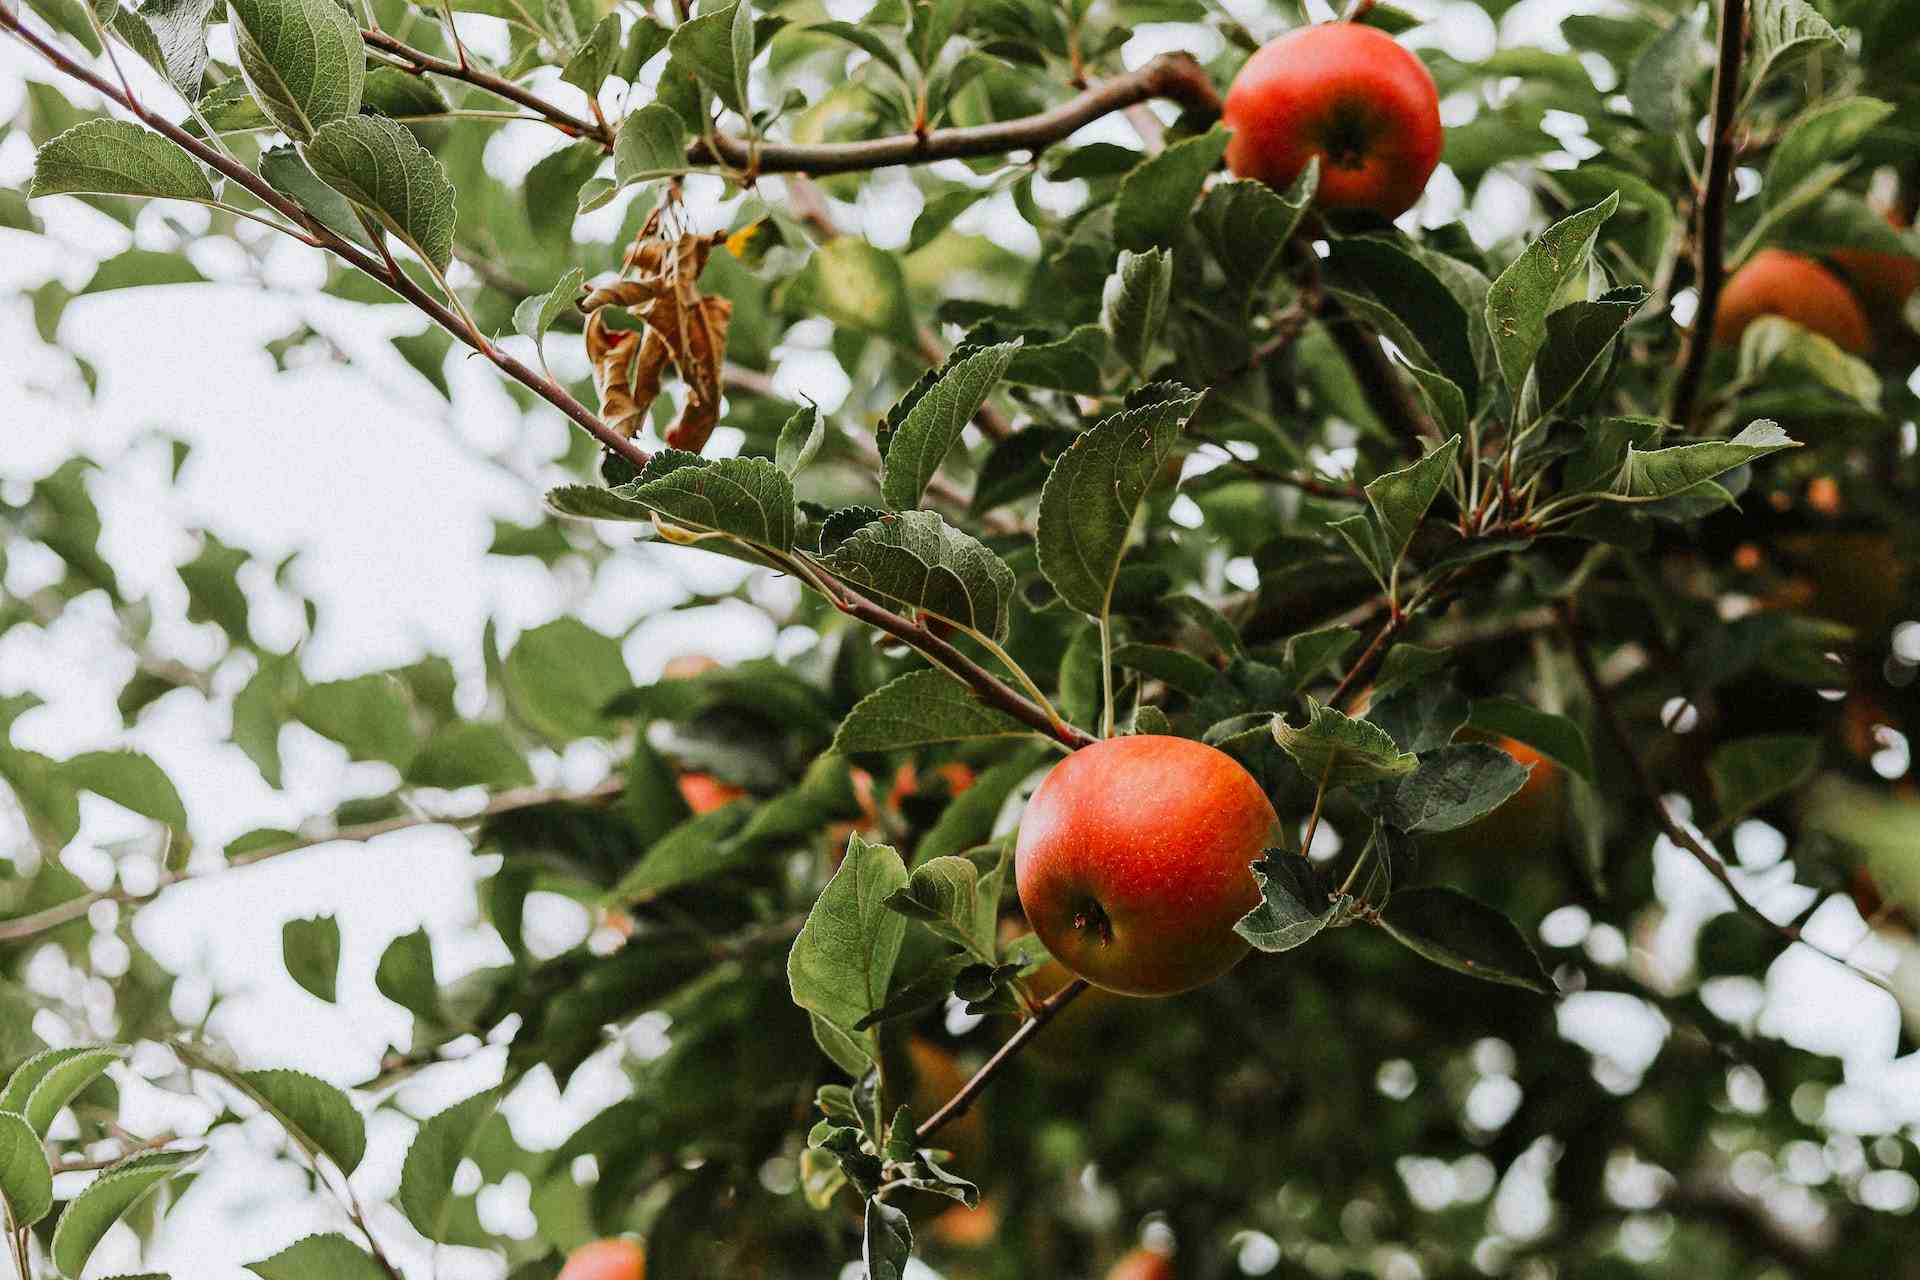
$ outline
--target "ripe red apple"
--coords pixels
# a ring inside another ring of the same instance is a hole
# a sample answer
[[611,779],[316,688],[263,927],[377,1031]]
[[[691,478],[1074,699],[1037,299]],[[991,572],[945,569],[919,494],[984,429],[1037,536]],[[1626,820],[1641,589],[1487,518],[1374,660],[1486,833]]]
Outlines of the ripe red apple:
[[1713,331],[1713,345],[1722,348],[1736,348],[1747,326],[1763,315],[1779,315],[1824,336],[1850,352],[1865,355],[1872,347],[1871,327],[1859,301],[1838,276],[1810,258],[1786,250],[1764,249],[1754,255],[1733,274],[1724,287]]
[[1175,1272],[1171,1260],[1164,1254],[1141,1246],[1123,1256],[1108,1273],[1107,1280],[1175,1280]]
[[1234,79],[1224,104],[1224,122],[1233,131],[1225,156],[1235,176],[1255,178],[1279,189],[1290,185],[1317,155],[1321,168],[1316,202],[1326,208],[1371,210],[1395,218],[1416,203],[1440,159],[1443,141],[1435,81],[1421,61],[1380,29],[1340,21],[1299,29],[1268,43],[1249,58]]
[[587,1244],[572,1252],[557,1280],[645,1280],[645,1255],[639,1243],[624,1239],[606,1239]]
[[1194,988],[1227,972],[1248,950],[1233,925],[1261,900],[1250,866],[1277,839],[1278,817],[1256,781],[1230,756],[1206,744],[1178,737],[1142,735],[1105,740],[1075,752],[1055,766],[1032,797],[1021,825],[1016,852],[1017,890],[1028,920],[1051,954],[1070,970],[1098,986],[1127,995],[1164,996]]
[[[1920,258],[1859,249],[1835,249],[1829,255],[1864,301],[1885,316],[1897,316],[1913,293],[1920,289]],[[1884,215],[1888,223],[1898,230],[1904,229],[1897,215],[1888,210]]]

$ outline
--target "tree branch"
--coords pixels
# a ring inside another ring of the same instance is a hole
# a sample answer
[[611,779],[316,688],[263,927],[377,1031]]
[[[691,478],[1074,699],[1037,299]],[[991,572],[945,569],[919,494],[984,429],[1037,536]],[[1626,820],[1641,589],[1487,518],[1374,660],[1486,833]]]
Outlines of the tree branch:
[[109,888],[85,894],[29,915],[0,921],[0,945],[29,939],[85,916],[94,904],[105,901],[133,904],[146,903],[176,884],[251,865],[333,842],[363,842],[384,834],[431,825],[464,826],[508,813],[545,804],[602,800],[619,795],[625,788],[625,778],[617,775],[586,791],[545,788],[518,788],[496,794],[478,812],[457,816],[411,814],[336,829],[331,832],[301,837],[234,856],[213,871],[198,873],[183,872],[163,874],[151,888],[133,894]]
[[1395,368],[1372,328],[1362,322],[1331,294],[1324,294],[1318,304],[1319,316],[1352,370],[1371,408],[1401,442],[1406,453],[1417,459],[1423,452],[1422,438],[1437,434],[1410,382]]
[[1672,816],[1661,789],[1637,751],[1600,676],[1589,644],[1570,601],[1559,605],[1562,628],[1568,639],[1573,659],[1597,713],[1633,781],[1646,798],[1657,823],[1670,842],[1685,851],[1717,881],[1728,894],[1737,911],[1790,944],[1798,943],[1882,989],[1891,991],[1886,980],[1807,940],[1798,924],[1774,922],[1741,892],[1724,862]]
[[1050,1021],[1064,1008],[1087,989],[1089,984],[1083,979],[1077,978],[1035,1007],[1033,1013],[958,1091],[917,1129],[914,1136],[914,1146],[922,1145],[942,1128],[965,1113],[995,1075]]
[[1670,401],[1668,417],[1683,427],[1689,427],[1710,353],[1725,273],[1724,250],[1725,223],[1736,144],[1734,131],[1746,26],[1746,0],[1722,0],[1718,54],[1713,85],[1714,103],[1704,192],[1698,204],[1695,237],[1695,273],[1698,302]]
[[526,108],[566,134],[599,142],[605,149],[612,150],[615,132],[603,122],[585,120],[564,110],[517,84],[474,65],[470,60],[457,62],[441,59],[408,45],[384,31],[363,29],[360,34],[365,45],[405,64],[405,68],[417,75],[432,74],[460,81]]
[[456,338],[486,357],[506,374],[546,400],[610,450],[637,467],[645,466],[648,453],[604,422],[551,378],[528,366],[473,331],[457,313],[401,272],[320,224],[300,206],[225,153],[142,106],[118,86],[72,58],[54,44],[24,26],[13,12],[0,4],[0,24],[58,70],[95,90],[156,132],[223,175],[299,227],[306,228],[312,241],[381,283],[425,313]]
[[1219,94],[1201,64],[1183,51],[1158,55],[1139,68],[1083,92],[1047,111],[1009,121],[841,143],[807,145],[778,143],[749,144],[746,140],[723,134],[695,141],[688,149],[688,162],[696,166],[721,164],[756,174],[796,172],[821,175],[1003,154],[1014,151],[1040,152],[1103,116],[1160,97],[1200,110],[1219,111]]

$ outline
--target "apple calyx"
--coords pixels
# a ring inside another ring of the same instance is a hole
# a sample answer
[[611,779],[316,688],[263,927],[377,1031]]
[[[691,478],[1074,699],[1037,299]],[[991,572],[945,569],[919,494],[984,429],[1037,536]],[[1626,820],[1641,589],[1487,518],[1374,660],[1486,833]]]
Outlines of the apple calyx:
[[1087,899],[1076,912],[1072,919],[1072,927],[1076,932],[1084,934],[1091,932],[1097,936],[1101,945],[1109,945],[1113,939],[1111,919],[1095,900]]

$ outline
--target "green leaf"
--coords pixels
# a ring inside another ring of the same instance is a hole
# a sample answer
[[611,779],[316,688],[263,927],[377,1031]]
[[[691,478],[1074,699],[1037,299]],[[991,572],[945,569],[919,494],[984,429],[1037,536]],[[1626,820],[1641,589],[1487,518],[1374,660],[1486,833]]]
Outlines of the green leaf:
[[1754,460],[1788,448],[1799,447],[1774,421],[1762,419],[1754,422],[1730,440],[1704,442],[1645,451],[1629,447],[1619,495],[1628,499],[1653,499],[1669,497]]
[[210,533],[203,533],[201,550],[194,560],[180,566],[177,571],[188,593],[188,619],[197,623],[213,623],[221,628],[233,644],[243,646],[249,642],[249,604],[237,580],[237,573],[250,559],[245,551],[227,545]]
[[749,89],[750,67],[756,52],[755,29],[752,6],[748,0],[738,0],[734,6],[729,32],[732,83],[737,110],[747,116],[750,103]]
[[1759,86],[1775,74],[1791,68],[1816,50],[1825,50],[1837,55],[1844,53],[1845,45],[1840,33],[1811,5],[1802,0],[1755,0],[1748,14],[1748,38],[1751,43],[1752,85]]
[[1251,297],[1265,284],[1280,259],[1285,246],[1317,190],[1320,161],[1316,155],[1284,195],[1258,180],[1243,179],[1219,183],[1209,189],[1198,210],[1197,226],[1233,289]]
[[602,204],[615,193],[612,180],[595,178],[606,156],[598,142],[582,141],[542,157],[528,172],[523,184],[523,203],[530,227],[542,241],[563,243],[570,238],[571,228],[578,214],[589,210],[589,179],[597,184],[591,191],[605,195]]
[[258,166],[260,174],[274,189],[291,198],[323,225],[344,238],[369,250],[377,251],[377,246],[349,200],[315,176],[292,146],[281,146],[264,151]]
[[116,750],[84,753],[64,763],[59,769],[67,782],[78,789],[91,792],[160,823],[181,834],[187,830],[187,816],[177,790],[165,773],[150,757],[133,751]]
[[1115,667],[1139,671],[1191,696],[1197,696],[1207,691],[1216,683],[1219,673],[1212,665],[1201,659],[1176,648],[1140,643],[1126,643],[1115,646],[1112,657]]
[[[1015,355],[1004,375],[1006,380],[1024,385],[1095,395],[1101,394],[1105,385],[1102,370],[1110,350],[1106,333],[1097,325],[1085,324],[1076,327],[1064,336],[1051,342],[1025,344]],[[998,444],[1002,447],[1019,441],[1024,431]]]
[[1545,338],[1534,365],[1534,389],[1538,405],[1533,416],[1545,417],[1560,409],[1613,348],[1615,338],[1645,303],[1649,295],[1637,285],[1607,292],[1597,300],[1574,302],[1547,315]]
[[500,725],[470,722],[450,725],[436,732],[407,766],[404,778],[412,785],[453,789],[472,786],[508,787],[531,786],[535,779],[524,757]]
[[990,888],[982,882],[979,866],[967,856],[947,855],[927,860],[912,870],[908,883],[887,897],[885,905],[898,913],[926,924],[935,934],[966,949],[975,956],[992,964],[999,880],[995,875]]
[[1333,241],[1322,265],[1326,286],[1401,347],[1414,362],[1437,372],[1456,386],[1469,404],[1477,397],[1479,378],[1467,305],[1431,263],[1440,260],[1440,255],[1418,256],[1386,238],[1370,237],[1344,237]]
[[123,1059],[127,1051],[117,1046],[79,1046],[47,1050],[30,1058],[15,1070],[0,1097],[0,1110],[22,1116],[36,1133],[44,1138],[62,1109],[115,1063]]
[[1164,324],[1170,299],[1173,274],[1173,257],[1167,250],[1158,249],[1145,253],[1121,252],[1115,272],[1108,278],[1103,289],[1101,323],[1119,356],[1144,377],[1148,359]]
[[49,140],[36,152],[33,175],[26,192],[30,199],[59,194],[96,194],[179,199],[211,204],[216,198],[203,170],[192,157],[160,135],[130,122],[100,118],[83,122]]
[[367,1137],[364,1119],[344,1092],[313,1076],[293,1070],[232,1071],[197,1056],[193,1064],[216,1074],[242,1092],[281,1126],[291,1141],[311,1159],[323,1154],[344,1173],[352,1174],[366,1153]]
[[1667,138],[1698,118],[1689,108],[1692,86],[1712,56],[1703,40],[1704,14],[1698,7],[1679,16],[1646,46],[1629,69],[1625,90],[1635,117],[1656,137]]
[[1477,978],[1517,986],[1546,995],[1557,995],[1557,989],[1520,931],[1500,912],[1450,888],[1432,887],[1397,891],[1381,910],[1380,921],[1390,935],[1416,953],[1436,963]]
[[[303,146],[302,153],[313,174],[370,214],[437,271],[444,272],[450,263],[456,214],[454,189],[442,165],[404,126],[381,116],[355,116],[322,125]],[[308,3],[326,3],[330,0],[303,0]]]
[[1134,168],[1121,182],[1114,214],[1114,239],[1122,249],[1143,250],[1159,245],[1171,245],[1183,229],[1192,223],[1193,206],[1208,175],[1219,166],[1231,134],[1217,125],[1204,134],[1177,142]]
[[622,53],[622,33],[619,15],[608,12],[593,28],[587,39],[566,62],[560,73],[560,79],[579,88],[591,98],[596,97],[607,79],[613,74]]
[[375,673],[347,679],[310,685],[300,692],[294,709],[296,717],[314,731],[343,745],[355,759],[385,761],[403,769],[418,749],[410,705],[404,685],[390,674]]
[[1602,226],[1619,205],[1617,192],[1594,206],[1555,223],[1527,246],[1526,250],[1495,279],[1487,296],[1486,315],[1498,364],[1510,390],[1517,398],[1546,335],[1546,317],[1564,288],[1588,271],[1593,244]]
[[890,751],[934,743],[993,737],[1031,736],[1035,731],[1009,715],[980,703],[968,688],[942,670],[922,669],[902,675],[856,703],[838,729],[832,748],[843,754]]
[[686,820],[655,841],[605,898],[609,906],[636,907],[670,891],[744,865],[753,850],[738,838],[748,817],[748,806],[736,803]]
[[33,0],[29,7],[41,15],[49,24],[78,41],[91,55],[98,56],[103,52],[100,38],[89,19],[84,0]]
[[198,1160],[201,1151],[155,1152],[136,1155],[107,1169],[71,1202],[62,1213],[54,1233],[50,1251],[53,1262],[63,1276],[77,1279],[98,1244],[118,1219],[160,1184]]
[[1770,206],[1782,201],[1833,160],[1851,156],[1862,141],[1897,109],[1893,104],[1866,96],[1848,96],[1817,103],[1793,120],[1770,156],[1761,193],[1763,201]]
[[281,786],[281,760],[278,748],[280,730],[293,711],[301,686],[301,677],[297,659],[292,655],[262,654],[258,668],[235,697],[232,712],[231,739],[253,762],[269,785],[277,789]]
[[786,554],[793,548],[795,509],[792,479],[772,462],[763,458],[736,457],[688,461],[651,480],[651,466],[634,482],[614,492],[653,511],[657,522],[687,533],[678,533],[663,527],[663,535],[674,541],[700,541],[715,534]]
[[788,978],[793,1000],[871,1054],[872,1033],[851,1031],[868,1013],[883,1006],[904,935],[907,920],[884,905],[888,897],[906,885],[909,877],[900,856],[889,846],[870,844],[857,833],[850,836],[844,860],[813,906],[788,956]]
[[873,30],[854,23],[838,21],[829,21],[809,25],[801,30],[833,37],[846,42],[869,54],[875,61],[888,68],[904,84],[907,80],[907,75],[898,57],[890,46]]
[[1055,463],[1042,490],[1038,518],[1037,551],[1042,572],[1067,606],[1097,618],[1105,617],[1138,510],[1161,467],[1171,455],[1183,428],[1200,404],[1201,396],[1184,394],[1115,413],[1081,434]]
[[977,632],[998,643],[1006,639],[1015,584],[1013,570],[975,538],[947,524],[938,514],[928,511],[909,511],[880,518],[858,529],[825,558],[835,574],[879,595]]
[[948,363],[935,381],[920,394],[905,415],[893,427],[885,452],[881,492],[889,506],[901,511],[917,506],[927,486],[968,423],[1003,376],[1020,344],[1017,340],[974,351]]
[[1596,782],[1590,749],[1584,732],[1576,722],[1566,716],[1544,711],[1510,698],[1497,697],[1474,700],[1469,722],[1473,727],[1516,740],[1536,750],[1590,783]]
[[453,1179],[458,1168],[479,1143],[499,1103],[499,1091],[489,1089],[436,1114],[421,1125],[405,1157],[396,1200],[408,1220],[421,1235],[440,1244],[448,1241],[449,1216],[454,1207]]
[[391,66],[382,66],[369,69],[363,94],[362,110],[396,118],[444,114],[451,109],[448,101],[432,81],[422,76],[413,75]]
[[650,102],[629,114],[621,125],[615,140],[615,182],[618,187],[687,172],[686,127],[678,113],[662,103]]
[[1493,811],[1519,791],[1528,779],[1529,770],[1501,749],[1483,743],[1459,743],[1442,746],[1419,756],[1419,768],[1400,782],[1390,801],[1389,811],[1394,824],[1408,831],[1450,831],[1463,827]]
[[533,341],[542,369],[547,369],[543,338],[556,319],[570,308],[578,297],[584,280],[584,271],[575,266],[559,278],[548,292],[528,297],[515,306],[513,322],[517,332]]
[[424,1020],[434,1020],[439,1014],[439,989],[436,982],[431,942],[425,928],[395,938],[383,952],[376,969],[375,984],[380,994]]
[[1715,751],[1707,766],[1723,819],[1731,819],[1754,810],[1777,797],[1793,791],[1814,775],[1820,763],[1822,748],[1818,738],[1796,735],[1761,735],[1728,742]]
[[388,1280],[387,1274],[371,1256],[342,1234],[329,1233],[308,1236],[266,1259],[246,1264],[246,1269],[265,1280],[363,1280]]
[[575,618],[564,617],[521,634],[505,660],[506,681],[515,716],[556,744],[607,733],[610,725],[603,711],[611,699],[632,683],[619,643]]
[[337,998],[337,976],[341,950],[341,935],[337,920],[331,914],[314,918],[289,920],[282,926],[282,956],[288,973],[298,985],[321,1000],[332,1004]]
[[908,298],[906,280],[897,256],[872,247],[862,236],[842,236],[819,245],[800,272],[786,286],[783,299],[790,310],[819,314],[834,323],[911,347],[917,331]]
[[745,108],[736,77],[732,35],[736,6],[730,5],[725,8],[704,12],[676,28],[667,46],[671,58],[683,62],[697,77],[702,86],[721,100],[727,108],[744,115]]
[[1386,697],[1376,696],[1365,717],[1385,730],[1403,750],[1415,753],[1430,752],[1449,743],[1458,729],[1468,721],[1473,704],[1448,681],[1429,680],[1396,689]]
[[1768,315],[1753,320],[1742,333],[1739,351],[1740,375],[1751,378],[1778,362],[1811,377],[1819,384],[1848,397],[1870,412],[1878,409],[1882,389],[1880,380],[1870,363],[1851,354],[1823,334],[1813,332],[1784,317]]
[[52,1171],[39,1136],[21,1115],[0,1111],[0,1203],[4,1208],[4,1220],[18,1230],[36,1224],[50,1212],[53,1204]]
[[1397,563],[1404,555],[1426,513],[1452,473],[1453,462],[1461,443],[1460,436],[1454,436],[1409,467],[1380,476],[1365,486],[1366,496],[1377,517],[1386,541],[1386,549],[1392,562]]
[[863,1235],[863,1259],[868,1280],[904,1280],[912,1248],[912,1236],[909,1218],[905,1212],[877,1199],[869,1199],[866,1204]]
[[1309,696],[1306,700],[1308,719],[1304,726],[1295,729],[1282,717],[1275,717],[1270,728],[1276,742],[1292,758],[1309,781],[1317,785],[1324,776],[1328,789],[1402,777],[1414,772],[1419,762],[1413,754],[1401,752],[1387,731],[1367,721],[1353,719]]
[[1260,951],[1272,953],[1288,951],[1306,943],[1323,931],[1332,920],[1336,909],[1312,864],[1302,855],[1271,848],[1251,867],[1262,894],[1262,902],[1235,924],[1235,932]]
[[298,142],[307,142],[326,124],[353,119],[361,108],[366,70],[366,56],[357,25],[347,9],[331,0],[228,0],[241,72],[257,103],[280,129]]
[[826,424],[815,405],[809,403],[796,411],[782,427],[776,440],[775,453],[776,465],[790,477],[795,476],[810,463],[825,441]]

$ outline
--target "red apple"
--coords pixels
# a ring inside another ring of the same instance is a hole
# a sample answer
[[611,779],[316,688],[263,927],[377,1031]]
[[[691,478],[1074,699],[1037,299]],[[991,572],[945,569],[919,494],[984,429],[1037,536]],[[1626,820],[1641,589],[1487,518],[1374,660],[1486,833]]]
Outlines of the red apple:
[[1713,345],[1722,348],[1736,348],[1747,326],[1763,315],[1779,315],[1824,336],[1850,352],[1863,355],[1871,349],[1872,339],[1868,319],[1859,301],[1838,276],[1810,258],[1785,250],[1764,248],[1734,272],[1723,289],[1713,332]]
[[1172,1262],[1166,1255],[1141,1246],[1131,1251],[1120,1259],[1108,1272],[1106,1280],[1175,1280],[1175,1273]]
[[1276,839],[1279,819],[1256,781],[1233,758],[1206,744],[1178,737],[1143,735],[1105,740],[1075,752],[1055,766],[1034,794],[1022,821],[1016,852],[1017,889],[1027,918],[1046,948],[1068,969],[1098,986],[1127,995],[1163,996],[1191,989],[1223,974],[1243,957],[1248,947],[1233,925],[1261,900],[1250,866]]
[[557,1280],[645,1280],[645,1255],[639,1243],[624,1239],[606,1239],[587,1244],[572,1252]]
[[1416,203],[1440,159],[1443,141],[1435,81],[1419,59],[1378,28],[1342,22],[1301,28],[1268,43],[1249,58],[1235,77],[1224,104],[1224,121],[1233,133],[1225,154],[1228,167],[1236,176],[1254,178],[1278,189],[1290,185],[1316,156],[1321,166],[1316,202],[1326,208],[1371,210],[1392,219]]
[[[1920,289],[1920,258],[1861,249],[1835,249],[1829,255],[1864,301],[1871,307],[1888,316],[1897,316],[1911,295]],[[1883,216],[1897,230],[1904,230],[1897,214],[1888,210]]]

